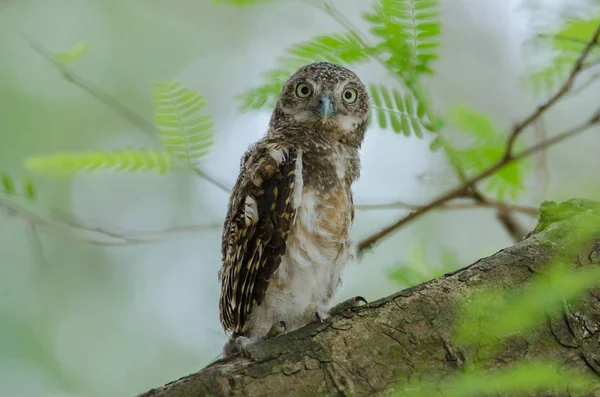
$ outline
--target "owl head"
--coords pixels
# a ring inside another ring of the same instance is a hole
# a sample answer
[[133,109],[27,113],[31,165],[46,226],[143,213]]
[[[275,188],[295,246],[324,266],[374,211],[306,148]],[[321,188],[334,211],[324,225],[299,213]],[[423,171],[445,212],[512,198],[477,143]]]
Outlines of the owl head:
[[366,130],[369,111],[369,97],[365,87],[356,74],[344,67],[326,62],[318,62],[303,66],[293,74],[283,86],[276,107],[272,121],[279,122],[281,127],[287,127],[297,131],[310,131],[314,134],[323,134],[335,140],[357,146],[361,144]]

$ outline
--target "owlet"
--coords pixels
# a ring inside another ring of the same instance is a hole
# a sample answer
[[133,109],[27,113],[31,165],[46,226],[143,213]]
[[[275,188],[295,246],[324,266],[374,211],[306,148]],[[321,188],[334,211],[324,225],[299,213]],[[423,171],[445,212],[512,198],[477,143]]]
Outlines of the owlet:
[[244,348],[246,344],[281,332],[297,329],[316,319],[322,320],[364,298],[356,297],[329,310],[329,304],[341,281],[342,269],[356,257],[350,231],[355,216],[351,186],[360,175],[360,161],[358,151],[364,139],[369,113],[369,97],[364,85],[353,72],[341,66],[325,62],[308,64],[295,72],[283,86],[271,117],[267,134],[248,149],[241,159],[240,172],[229,201],[222,239],[222,266],[219,272],[221,291],[219,306],[221,325],[231,336],[224,348],[224,357]]

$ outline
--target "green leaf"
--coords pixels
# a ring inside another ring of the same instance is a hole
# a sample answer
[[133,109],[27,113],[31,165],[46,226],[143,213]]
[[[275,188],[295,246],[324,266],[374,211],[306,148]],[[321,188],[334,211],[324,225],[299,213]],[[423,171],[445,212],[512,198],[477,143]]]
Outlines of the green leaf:
[[88,152],[86,153],[64,153],[47,156],[37,156],[27,158],[25,164],[28,169],[41,173],[58,176],[69,176],[79,173],[89,173],[97,171],[105,171],[109,170],[116,171],[156,171],[161,174],[171,170],[172,166],[171,154],[165,153],[150,149],[140,149],[126,148],[121,150]]
[[36,189],[33,183],[30,179],[26,178],[23,181],[22,185],[19,189],[11,176],[5,173],[3,173],[0,178],[2,186],[0,193],[9,196],[22,196],[28,199],[33,201],[37,198],[37,194]]
[[364,47],[353,34],[347,33],[342,34],[337,34],[317,36],[308,41],[296,44],[287,49],[286,54],[278,60],[283,65],[290,65],[294,68],[310,63],[324,61],[339,64],[343,64],[347,65],[360,63],[368,60],[370,49]]
[[382,85],[370,84],[368,88],[372,100],[370,122],[375,119],[380,127],[384,129],[390,127],[394,132],[398,133],[402,132],[406,136],[414,135],[419,138],[423,138],[423,132],[429,129],[430,127],[420,114],[420,108],[416,100],[409,94],[403,94],[394,89],[389,89]]
[[51,54],[55,60],[62,64],[67,64],[72,62],[76,60],[86,53],[89,46],[87,41],[82,41],[77,43],[74,47],[68,50],[61,52],[55,52],[51,53]]
[[443,247],[438,264],[434,265],[427,258],[427,245],[423,242],[412,249],[407,259],[396,265],[393,270],[389,273],[389,278],[404,287],[408,287],[416,285],[432,279],[457,269],[459,265],[459,260],[455,251]]
[[[548,313],[557,311],[562,308],[563,303],[576,297],[593,287],[600,285],[600,269],[589,267],[576,269],[561,263],[556,263],[548,274],[538,276],[527,291],[512,295],[497,289],[487,289],[472,293],[464,303],[457,318],[461,319],[455,330],[457,343],[466,345],[472,343],[481,345],[490,344],[507,337],[522,333],[544,321]],[[474,323],[482,326],[474,327]],[[486,324],[495,324],[487,327]]]
[[178,82],[171,81],[169,82],[156,82],[153,86],[154,120],[157,129],[166,150],[176,158],[185,162],[190,165],[208,153],[213,143],[213,124],[211,116],[201,114],[206,104],[203,97],[190,89],[184,87]]
[[35,200],[37,197],[37,190],[34,185],[32,180],[28,178],[26,178],[23,183],[24,189],[24,193],[25,197],[31,200]]
[[599,386],[598,380],[591,376],[565,368],[559,364],[553,362],[534,361],[514,364],[496,371],[480,370],[469,373],[461,373],[456,376],[438,380],[423,380],[417,383],[411,382],[400,387],[393,395],[405,397],[411,396],[418,397],[424,396],[433,397],[472,397],[486,395],[519,396],[529,393],[551,392],[560,390],[579,391],[588,391]]
[[[526,83],[532,90],[534,94],[549,94],[554,92],[567,78],[596,29],[600,24],[600,15],[586,19],[573,19],[568,21],[556,30],[549,33],[544,33],[539,35],[534,42],[536,44],[545,44],[555,51],[552,58],[545,64],[526,74]],[[600,42],[592,48],[586,66],[600,62]]]
[[386,63],[389,68],[409,82],[414,80],[419,74],[434,74],[430,64],[439,57],[438,53],[440,42],[441,24],[440,19],[439,4],[437,0],[379,0],[374,6],[373,11],[363,14],[363,18],[372,25],[371,33],[381,40],[376,47],[380,53],[386,54]]
[[2,182],[3,192],[7,195],[13,195],[17,192],[16,191],[15,185],[13,179],[8,175],[3,173],[2,178]]
[[[452,121],[457,128],[471,140],[465,148],[458,148],[449,144],[445,146],[449,156],[456,166],[463,170],[470,176],[477,174],[484,171],[499,161],[505,153],[507,136],[505,131],[497,126],[488,116],[472,108],[461,106],[454,109]],[[529,161],[521,160],[512,163],[502,168],[485,180],[485,191],[494,194],[498,200],[510,199],[514,201],[524,189],[525,174],[529,167]],[[522,145],[516,144],[515,149],[519,149]]]
[[365,48],[353,34],[349,33],[340,34],[324,35],[314,37],[307,41],[296,44],[288,48],[285,54],[277,58],[278,66],[263,74],[263,84],[249,89],[236,96],[241,102],[240,110],[244,111],[260,109],[265,107],[273,108],[284,84],[300,67],[314,62],[325,61],[337,64],[348,65],[360,64],[368,60],[372,49]]
[[237,95],[236,98],[241,101],[240,111],[257,110],[265,107],[270,109],[274,108],[282,87],[294,71],[291,71],[274,69],[262,74],[265,81],[262,85],[249,89],[242,93]]

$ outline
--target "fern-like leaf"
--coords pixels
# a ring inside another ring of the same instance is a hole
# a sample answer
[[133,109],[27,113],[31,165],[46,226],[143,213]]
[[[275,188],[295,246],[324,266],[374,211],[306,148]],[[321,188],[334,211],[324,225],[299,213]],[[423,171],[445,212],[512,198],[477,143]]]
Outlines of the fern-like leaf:
[[85,153],[61,153],[56,155],[31,157],[27,159],[25,164],[28,169],[41,173],[59,176],[69,176],[79,173],[89,173],[97,171],[105,171],[109,170],[118,171],[156,171],[162,174],[172,169],[172,160],[170,154],[150,149],[140,149],[126,148],[122,150],[89,152]]
[[260,109],[265,107],[273,108],[283,85],[296,70],[302,66],[314,62],[325,61],[348,66],[366,62],[369,58],[371,49],[364,47],[353,34],[341,34],[323,35],[314,37],[307,41],[296,44],[288,48],[285,54],[276,59],[279,66],[263,74],[264,84],[249,89],[236,97],[241,101],[241,110],[245,111],[253,109]]
[[[550,60],[526,75],[526,82],[535,95],[547,95],[553,93],[567,78],[571,70],[578,60],[582,52],[600,23],[600,16],[587,19],[576,19],[568,21],[556,31],[549,33],[539,34],[534,41],[537,49],[541,43],[551,48],[554,52]],[[592,49],[584,67],[600,64],[600,43],[597,43]]]
[[325,61],[333,63],[346,65],[355,64],[368,60],[370,49],[364,47],[353,34],[347,33],[342,34],[338,34],[315,36],[311,40],[294,45],[287,49],[286,54],[279,58],[280,64],[287,64],[296,67],[312,62]]
[[153,84],[153,99],[155,111],[154,119],[156,127],[166,150],[176,158],[185,162],[190,165],[208,153],[213,143],[213,124],[211,116],[200,114],[206,104],[202,96],[190,89],[184,87],[178,82],[171,81],[169,82],[158,82]]
[[0,185],[1,183],[0,193],[6,196],[21,196],[26,198],[30,200],[35,200],[37,197],[37,190],[30,178],[24,178],[21,184],[20,188],[17,188],[17,184],[11,176],[3,172],[0,177]]
[[416,75],[425,74],[434,74],[430,64],[439,57],[438,53],[440,42],[441,24],[439,14],[439,5],[437,0],[379,0],[375,5],[372,12],[363,14],[363,18],[372,25],[371,33],[382,40],[376,47],[379,51],[387,54],[387,66],[406,80],[410,81],[414,79]]
[[384,129],[390,127],[394,132],[398,133],[402,132],[406,136],[413,134],[419,138],[423,138],[423,131],[430,128],[426,120],[425,108],[418,103],[411,95],[403,94],[396,90],[392,89],[388,89],[382,85],[370,84],[368,87],[372,101],[370,121],[376,120],[378,125]]
[[[500,160],[505,153],[506,141],[506,133],[493,122],[487,115],[468,107],[457,107],[453,113],[453,122],[460,132],[471,138],[471,144],[464,148],[457,148],[449,144],[444,145],[451,160],[456,162],[457,167],[472,175],[482,172]],[[503,200],[507,197],[514,201],[523,189],[525,174],[529,167],[529,162],[525,160],[519,160],[500,169],[486,180],[485,191],[495,194],[498,200]],[[519,149],[522,145],[516,144],[515,149]]]

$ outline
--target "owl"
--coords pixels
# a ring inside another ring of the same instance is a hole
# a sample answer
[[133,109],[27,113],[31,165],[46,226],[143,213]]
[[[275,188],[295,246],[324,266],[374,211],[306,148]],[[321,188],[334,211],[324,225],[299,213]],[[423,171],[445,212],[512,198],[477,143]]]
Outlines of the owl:
[[341,66],[326,62],[305,65],[295,72],[283,86],[271,117],[267,134],[251,146],[242,157],[239,174],[229,200],[222,238],[222,266],[219,272],[221,291],[219,306],[220,320],[225,331],[232,335],[222,351],[225,357],[246,347],[255,341],[299,328],[313,321],[325,319],[329,316],[365,301],[363,297],[355,297],[329,310],[331,300],[340,283],[343,268],[355,259],[355,250],[350,234],[354,216],[352,185],[360,176],[359,149],[364,139],[368,121],[369,99],[365,86],[353,72]]

